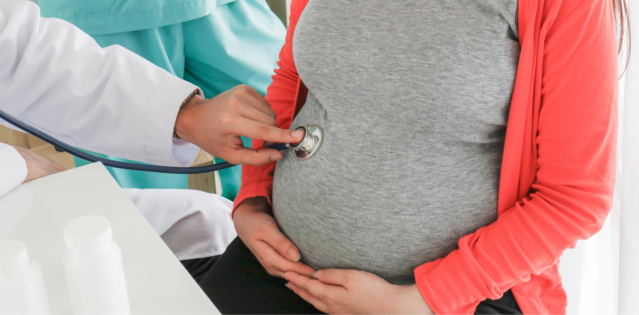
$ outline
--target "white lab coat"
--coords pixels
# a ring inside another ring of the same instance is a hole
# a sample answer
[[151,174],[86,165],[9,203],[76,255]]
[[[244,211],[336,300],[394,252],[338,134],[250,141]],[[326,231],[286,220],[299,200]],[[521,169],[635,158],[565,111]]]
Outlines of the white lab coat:
[[221,196],[194,190],[162,189],[124,189],[125,192],[134,203],[176,256],[181,260],[193,259],[221,255],[233,239],[237,236],[231,215],[233,205],[231,201]]
[[[119,46],[113,46],[103,49],[90,37],[64,20],[41,18],[38,6],[25,0],[0,0],[0,109],[46,132],[71,145],[96,152],[149,163],[173,166],[189,166],[200,149],[193,145],[173,138],[173,129],[180,105],[197,87],[172,75],[135,54]],[[197,258],[220,253],[235,235],[230,218],[231,203],[219,196],[196,192],[175,191],[163,194],[150,192],[128,191],[129,195],[140,208],[143,213],[181,259]],[[0,144],[0,197],[24,181],[27,173],[25,162],[12,147]],[[206,239],[215,235],[209,229],[221,229],[224,236],[217,240]],[[176,232],[179,226],[184,226],[197,235]],[[184,223],[189,218],[198,222],[191,224]],[[170,231],[173,238],[163,235]],[[195,240],[201,243],[190,244]],[[203,250],[208,245],[209,251]]]

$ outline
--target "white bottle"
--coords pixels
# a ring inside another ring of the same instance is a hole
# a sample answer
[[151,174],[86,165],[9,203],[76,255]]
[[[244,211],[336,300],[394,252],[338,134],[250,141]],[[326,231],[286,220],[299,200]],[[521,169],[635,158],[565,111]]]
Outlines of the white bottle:
[[40,265],[36,262],[29,263],[29,259],[27,251],[26,245],[19,241],[9,240],[0,242],[0,314],[49,314],[48,302]]
[[74,314],[131,314],[120,248],[114,240],[110,223],[106,218],[98,216],[85,216],[73,220],[64,227],[64,237],[67,248],[64,254],[64,265],[69,293]]

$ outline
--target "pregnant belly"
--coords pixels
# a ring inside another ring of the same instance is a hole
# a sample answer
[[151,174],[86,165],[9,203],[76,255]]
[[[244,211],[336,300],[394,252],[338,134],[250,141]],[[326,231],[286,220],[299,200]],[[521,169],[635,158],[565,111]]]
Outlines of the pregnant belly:
[[[281,229],[299,248],[304,262],[317,269],[336,268],[364,270],[378,275],[395,284],[414,283],[413,269],[421,264],[443,257],[456,248],[459,238],[496,219],[496,202],[497,184],[486,181],[475,186],[460,187],[451,171],[459,161],[444,160],[440,163],[414,163],[410,153],[401,158],[366,156],[357,155],[331,137],[332,130],[327,130],[325,141],[318,154],[309,160],[299,160],[289,151],[278,164],[275,172],[273,196],[274,215]],[[474,174],[484,178],[489,174]]]
[[414,124],[402,124],[377,115],[348,119],[354,115],[328,113],[310,92],[307,102],[291,126],[316,124],[324,128],[324,141],[317,154],[308,160],[299,160],[290,149],[277,164],[274,177],[273,198],[274,215],[281,229],[299,248],[304,262],[317,269],[332,268],[355,269],[374,273],[393,283],[402,284],[414,282],[413,270],[419,265],[443,257],[455,249],[460,238],[494,221],[497,215],[498,184],[503,143],[479,144],[453,142],[438,138],[436,134],[420,134],[419,141],[412,141],[410,147],[398,140],[415,133]]

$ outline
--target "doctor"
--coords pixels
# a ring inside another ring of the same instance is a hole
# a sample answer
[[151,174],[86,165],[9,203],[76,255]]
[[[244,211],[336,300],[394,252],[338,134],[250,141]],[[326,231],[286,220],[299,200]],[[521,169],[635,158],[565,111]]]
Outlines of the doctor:
[[[241,136],[276,142],[295,142],[301,140],[302,134],[276,128],[275,116],[269,105],[259,93],[246,86],[235,87],[211,99],[204,99],[198,87],[180,79],[131,52],[118,46],[103,49],[90,37],[72,25],[61,20],[40,18],[39,7],[25,0],[0,0],[0,102],[0,108],[70,144],[84,149],[138,161],[169,166],[189,166],[200,148],[233,164],[261,165],[281,159],[283,154],[276,150],[243,148]],[[23,182],[54,173],[62,169],[53,162],[27,150],[0,145],[0,196]]]
[[[264,95],[270,83],[286,33],[284,25],[264,0],[174,0],[152,1],[124,0],[38,0],[41,16],[60,18],[73,24],[92,37],[102,47],[120,45],[173,74],[200,87],[206,97],[212,97],[242,83],[248,85]],[[121,186],[127,188],[172,188],[187,189],[187,175],[156,173],[107,168]],[[240,186],[242,168],[238,166],[219,171],[221,187],[217,187],[223,196],[233,200]],[[84,165],[89,162],[75,157],[75,166]],[[243,139],[246,147],[251,147],[251,139]]]
[[0,105],[3,110],[41,129],[74,146],[138,161],[171,166],[189,166],[200,148],[233,164],[261,165],[281,159],[282,153],[273,149],[253,150],[242,146],[241,135],[276,142],[295,142],[301,139],[301,133],[277,128],[274,113],[263,97],[249,86],[238,86],[211,99],[205,99],[199,95],[198,87],[174,76],[136,55],[118,46],[113,46],[103,49],[90,37],[72,25],[62,20],[40,18],[37,6],[25,0],[0,0]]

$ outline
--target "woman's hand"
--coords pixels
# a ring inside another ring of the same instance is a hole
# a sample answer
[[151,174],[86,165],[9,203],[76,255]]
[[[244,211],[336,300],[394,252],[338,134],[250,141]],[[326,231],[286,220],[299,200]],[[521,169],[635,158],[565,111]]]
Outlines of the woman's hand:
[[25,181],[26,182],[57,173],[66,170],[63,166],[55,162],[49,158],[43,155],[34,152],[30,150],[19,147],[14,147],[17,151],[23,158],[26,162],[28,172]]
[[257,258],[268,273],[274,276],[282,277],[283,272],[292,271],[298,274],[305,275],[311,277],[316,270],[300,262],[301,256],[296,246],[280,231],[274,218],[271,214],[271,208],[266,198],[262,197],[255,197],[244,200],[236,209],[234,215],[234,223],[239,237]]
[[317,271],[312,279],[294,272],[285,272],[284,277],[291,282],[286,285],[304,299],[323,312],[331,314],[345,313],[356,314],[434,314],[422,297],[416,285],[393,285],[373,274],[366,272],[354,270],[327,269]]

